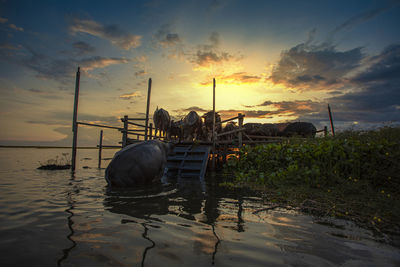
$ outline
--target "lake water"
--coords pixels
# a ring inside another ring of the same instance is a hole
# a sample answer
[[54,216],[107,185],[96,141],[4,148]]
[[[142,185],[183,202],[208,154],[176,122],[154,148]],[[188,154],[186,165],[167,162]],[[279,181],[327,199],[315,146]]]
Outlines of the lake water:
[[[253,193],[229,191],[218,187],[218,178],[211,175],[204,184],[198,181],[177,179],[149,188],[122,190],[107,190],[103,169],[97,169],[97,149],[78,149],[77,172],[72,176],[69,170],[49,171],[37,170],[39,163],[66,153],[71,153],[69,149],[0,148],[0,266],[223,266],[400,266],[400,249],[377,241],[371,232],[361,229],[346,221],[316,218],[289,210],[262,210],[269,206]],[[117,150],[104,150],[103,158],[111,158]],[[107,166],[109,160],[103,160],[103,167]]]

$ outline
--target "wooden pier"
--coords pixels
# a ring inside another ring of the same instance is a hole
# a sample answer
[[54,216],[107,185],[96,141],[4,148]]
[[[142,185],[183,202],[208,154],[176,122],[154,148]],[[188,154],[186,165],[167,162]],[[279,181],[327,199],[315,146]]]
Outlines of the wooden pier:
[[[240,113],[234,117],[216,123],[215,98],[215,79],[213,79],[213,114],[212,137],[210,141],[203,141],[199,140],[182,142],[175,140],[168,140],[166,135],[162,135],[160,130],[157,136],[149,117],[150,98],[152,82],[149,78],[146,112],[145,118],[131,118],[126,115],[121,119],[122,126],[120,127],[83,122],[77,121],[79,95],[80,71],[78,67],[76,78],[75,99],[74,104],[73,125],[72,129],[73,133],[72,162],[72,171],[75,170],[78,128],[79,125],[117,130],[121,132],[122,136],[119,146],[115,146],[103,145],[103,129],[100,133],[99,150],[99,162],[98,167],[101,168],[101,161],[102,149],[108,147],[121,148],[134,143],[143,142],[149,140],[158,139],[175,143],[174,156],[168,157],[168,175],[178,175],[182,177],[194,177],[203,179],[208,166],[214,169],[221,163],[225,163],[228,157],[233,154],[236,155],[243,145],[251,145],[281,142],[288,138],[275,136],[261,136],[247,135],[243,126],[245,115]],[[216,133],[215,129],[223,124],[232,121],[237,121],[238,128],[226,132]],[[324,129],[316,132],[324,132],[325,136],[328,134],[326,125]]]

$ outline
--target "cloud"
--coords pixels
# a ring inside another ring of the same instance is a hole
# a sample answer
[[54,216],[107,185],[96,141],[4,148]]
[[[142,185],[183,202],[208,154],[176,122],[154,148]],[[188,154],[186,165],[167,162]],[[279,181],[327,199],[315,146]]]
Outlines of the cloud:
[[39,79],[52,79],[64,83],[68,83],[72,81],[76,71],[77,66],[81,67],[82,72],[86,72],[101,68],[104,68],[111,65],[122,64],[128,63],[130,59],[122,58],[110,58],[97,56],[86,58],[79,60],[67,58],[54,58],[36,51],[29,47],[24,47],[28,53],[24,58],[7,57],[8,60],[21,65],[36,72]]
[[227,0],[212,0],[210,4],[207,9],[208,12],[212,13],[226,6],[228,2]]
[[125,58],[107,58],[99,56],[83,59],[79,61],[78,62],[81,67],[82,71],[89,71],[94,69],[103,68],[111,65],[120,64],[125,64],[129,62],[129,60]]
[[210,111],[197,106],[190,106],[192,107],[185,108],[174,110],[174,112],[179,113],[187,113],[191,111],[195,111],[199,113],[204,113]]
[[[15,24],[9,23],[8,22],[8,27],[11,29],[18,31],[23,31],[25,30],[21,27],[16,26]],[[6,18],[0,17],[0,24],[6,24],[9,20]]]
[[10,28],[17,31],[23,31],[25,30],[21,27],[18,27],[14,24],[10,24],[8,25],[9,27]]
[[398,107],[400,103],[400,44],[387,46],[379,55],[371,58],[374,63],[364,70],[351,78],[351,82],[356,86],[357,90],[343,95],[329,98],[328,101],[335,104],[341,110],[349,116],[360,121],[369,122],[380,122],[394,120],[399,122],[400,114]]
[[175,58],[182,59],[184,58],[186,53],[185,50],[186,48],[179,34],[175,32],[172,30],[172,26],[169,24],[164,24],[159,28],[157,32],[153,35],[153,43],[156,48],[160,47],[167,50],[167,56],[170,58]]
[[[262,77],[257,75],[250,74],[246,72],[238,72],[233,74],[225,75],[219,75],[215,76],[216,79],[219,85],[221,83],[224,84],[253,84],[258,83],[262,81]],[[210,78],[205,81],[200,83],[201,85],[208,86],[212,84],[212,79]]]
[[162,47],[166,47],[175,46],[181,43],[182,42],[180,37],[178,33],[176,33],[172,32],[170,24],[163,24],[154,36],[157,41]]
[[137,91],[135,92],[129,93],[120,95],[119,98],[123,99],[124,100],[130,100],[136,98],[142,97],[143,96],[141,92]]
[[121,29],[120,29],[118,25],[103,25],[99,23],[91,20],[76,18],[71,19],[69,30],[74,34],[79,33],[85,33],[105,39],[110,41],[114,45],[126,50],[140,46],[141,42],[141,36],[127,33]]
[[7,42],[3,42],[1,43],[0,44],[0,49],[13,50],[17,50],[21,48],[20,46],[15,46]]
[[0,23],[2,24],[4,24],[9,21],[8,20],[7,18],[0,17]]
[[[335,125],[339,125],[343,128],[355,123],[360,127],[364,127],[374,125],[381,125],[388,122],[400,123],[400,62],[400,45],[396,44],[387,47],[378,55],[370,58],[370,65],[361,72],[349,78],[348,85],[356,89],[346,93],[342,92],[333,91],[332,97],[325,99],[325,102],[330,103],[332,109]],[[312,121],[317,123],[327,121],[327,115],[326,108],[322,108],[320,112],[309,114],[302,114],[300,118],[304,120]]]
[[345,51],[338,51],[334,45],[330,45],[325,43],[320,45],[310,45],[306,42],[298,45],[288,50],[284,50],[281,54],[280,60],[273,69],[270,78],[273,83],[280,83],[290,88],[300,90],[331,90],[335,89],[342,84],[347,75],[359,67],[364,56],[361,46],[359,47]]
[[135,74],[136,77],[141,76],[148,74],[145,70],[138,70],[140,71],[136,71]]
[[75,42],[72,44],[73,48],[77,55],[82,55],[94,52],[97,49],[91,45],[87,43],[82,41],[77,41],[79,42]]
[[330,34],[330,35],[327,40],[333,39],[334,35],[341,31],[350,29],[358,24],[364,23],[365,22],[375,17],[381,13],[388,9],[389,8],[380,8],[376,9],[372,9],[361,13],[355,16],[354,16],[347,20],[343,23],[335,28]]
[[371,58],[370,61],[374,63],[363,72],[359,73],[359,74],[352,77],[351,81],[358,83],[383,82],[391,80],[391,81],[400,79],[400,44],[394,44],[386,47],[380,55]]
[[303,116],[322,112],[326,107],[326,102],[317,102],[310,100],[296,100],[294,101],[282,101],[278,102],[266,101],[264,103],[254,106],[244,106],[248,108],[265,107],[269,108],[267,110],[263,109],[253,109],[249,110],[245,109],[238,110],[240,109],[220,110],[218,111],[222,116],[224,118],[236,117],[238,113],[246,114],[246,118],[270,119],[278,117],[287,118],[289,117],[294,118],[299,118]]
[[43,91],[39,89],[31,88],[32,89],[28,89],[28,91],[35,93],[43,93]]
[[195,70],[208,69],[213,66],[221,65],[224,63],[241,60],[242,56],[238,55],[233,55],[225,51],[222,51],[219,47],[220,41],[219,34],[213,31],[208,38],[209,44],[198,45],[196,50],[190,60],[195,66]]

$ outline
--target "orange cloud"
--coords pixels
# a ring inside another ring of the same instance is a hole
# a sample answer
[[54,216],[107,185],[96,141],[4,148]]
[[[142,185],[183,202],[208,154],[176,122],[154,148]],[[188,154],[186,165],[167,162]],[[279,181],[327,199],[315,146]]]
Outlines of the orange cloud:
[[[260,76],[250,74],[246,72],[238,72],[228,75],[219,75],[215,77],[218,82],[218,83],[227,84],[251,84],[258,83],[262,81],[262,77]],[[204,86],[208,86],[212,84],[212,79],[207,79],[207,81],[203,82],[199,83]]]
[[133,98],[137,98],[142,96],[141,92],[131,92],[133,93],[129,93],[121,95],[118,97],[124,100],[129,100]]
[[81,61],[80,62],[82,70],[83,71],[89,71],[94,69],[108,67],[106,66],[117,64],[128,63],[129,61],[128,59],[122,58],[105,58],[97,56],[97,57],[88,58]]

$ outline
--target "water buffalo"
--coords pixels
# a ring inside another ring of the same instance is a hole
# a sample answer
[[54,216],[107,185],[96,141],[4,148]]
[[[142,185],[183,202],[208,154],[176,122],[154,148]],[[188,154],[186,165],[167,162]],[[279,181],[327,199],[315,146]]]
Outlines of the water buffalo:
[[[205,128],[204,135],[205,135],[207,140],[210,141],[211,141],[212,137],[213,121],[213,111],[209,111],[202,116],[204,119]],[[216,111],[215,113],[215,117],[216,129],[215,127],[216,134],[221,132],[222,130],[222,126],[220,122],[221,122],[221,117]]]
[[244,123],[245,133],[249,135],[266,136],[277,136],[279,131],[277,125],[275,124],[267,123],[261,124],[263,123],[246,123],[245,125]]
[[265,136],[277,136],[279,131],[279,130],[276,124],[267,123],[263,123],[261,127],[262,131]]
[[168,139],[175,138],[173,139],[177,139],[180,141],[183,136],[183,121],[182,119],[177,121],[172,120],[168,132]]
[[284,134],[284,132],[285,128],[291,123],[277,123],[275,124],[278,129],[278,136],[283,136]]
[[162,109],[158,109],[158,106],[154,113],[153,118],[154,125],[155,129],[155,136],[157,135],[157,131],[160,131],[160,137],[162,132],[163,137],[168,130],[170,126],[170,117],[168,111],[165,110],[161,108]]
[[285,129],[283,130],[282,135],[285,136],[289,137],[294,136],[311,137],[315,137],[316,132],[316,128],[312,123],[306,122],[295,122],[288,125],[287,125]]
[[124,148],[115,154],[112,160],[105,171],[105,178],[109,186],[124,187],[130,187],[140,185],[149,184],[160,179],[164,173],[168,154],[172,152],[172,144],[159,141],[160,140],[151,140],[145,142],[129,145]]
[[202,121],[199,115],[194,111],[191,111],[184,117],[182,126],[183,130],[184,139],[187,141],[192,141],[201,135],[202,129]]
[[245,128],[245,133],[249,135],[264,135],[262,129],[262,124],[260,123],[247,123],[242,126]]

